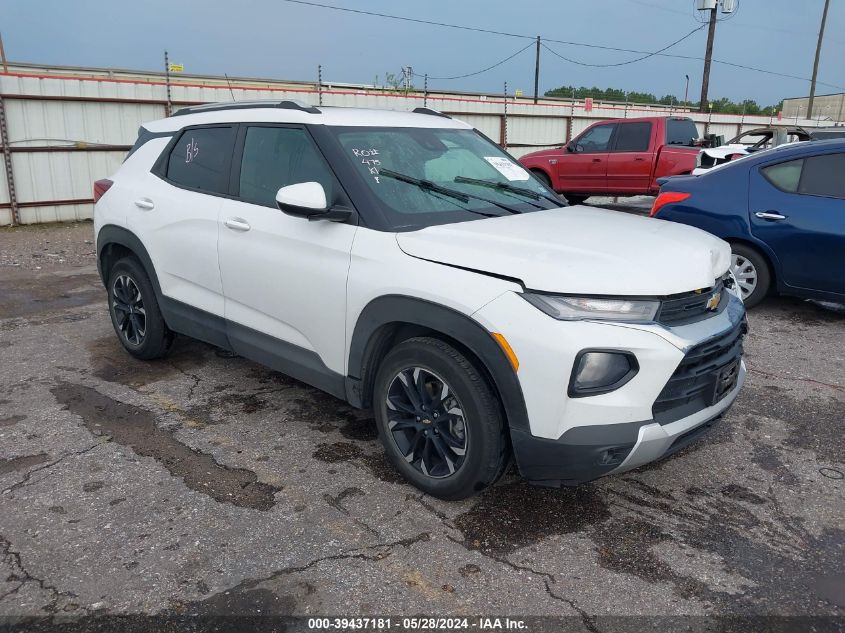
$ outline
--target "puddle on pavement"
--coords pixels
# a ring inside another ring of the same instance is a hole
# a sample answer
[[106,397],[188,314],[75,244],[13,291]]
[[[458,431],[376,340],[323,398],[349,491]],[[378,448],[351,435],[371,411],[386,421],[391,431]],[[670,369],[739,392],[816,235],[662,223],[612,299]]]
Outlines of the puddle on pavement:
[[87,345],[93,375],[105,381],[117,383],[132,387],[138,387],[204,366],[215,348],[199,341],[178,335],[170,352],[165,358],[153,360],[141,360],[133,357],[123,348],[114,333],[110,331],[108,335],[98,338]]
[[106,302],[106,292],[97,274],[81,274],[64,276],[44,274],[36,277],[28,276],[17,276],[0,278],[0,319],[28,317],[47,312],[54,312],[101,302],[105,310]]
[[0,476],[13,472],[27,469],[33,466],[43,463],[47,460],[47,456],[44,452],[39,454],[24,456],[8,459],[0,460]]
[[349,462],[356,463],[364,467],[371,474],[380,480],[389,483],[407,484],[407,480],[393,467],[382,450],[380,444],[376,448],[376,452],[367,453],[357,444],[351,442],[319,443],[313,454],[314,458],[327,463]]
[[483,492],[475,506],[454,518],[454,524],[464,535],[466,547],[498,555],[507,554],[515,550],[541,541],[550,535],[578,532],[593,524],[606,520],[610,514],[598,487],[588,484],[576,487],[554,488],[537,487],[520,481],[513,483],[495,486]]
[[279,488],[258,481],[255,472],[241,468],[231,468],[220,464],[210,455],[191,448],[175,439],[172,433],[157,426],[155,417],[150,411],[123,403],[103,395],[89,387],[64,382],[51,390],[58,402],[74,414],[80,416],[87,429],[94,435],[109,435],[113,441],[130,448],[138,455],[153,458],[165,467],[173,476],[181,478],[189,489],[208,495],[219,502],[260,510],[269,510],[274,504],[274,494]]

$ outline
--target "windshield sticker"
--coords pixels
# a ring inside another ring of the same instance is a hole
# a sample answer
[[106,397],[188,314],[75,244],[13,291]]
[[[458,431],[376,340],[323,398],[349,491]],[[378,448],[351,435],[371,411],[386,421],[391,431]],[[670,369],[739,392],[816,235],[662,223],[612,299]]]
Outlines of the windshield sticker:
[[525,181],[529,179],[529,173],[518,165],[503,157],[485,157],[483,158],[509,181]]
[[380,184],[379,170],[378,169],[381,163],[379,159],[372,158],[379,155],[378,149],[372,148],[370,149],[353,149],[351,150],[354,156],[361,159],[361,163],[365,165],[369,172],[373,177],[376,184]]

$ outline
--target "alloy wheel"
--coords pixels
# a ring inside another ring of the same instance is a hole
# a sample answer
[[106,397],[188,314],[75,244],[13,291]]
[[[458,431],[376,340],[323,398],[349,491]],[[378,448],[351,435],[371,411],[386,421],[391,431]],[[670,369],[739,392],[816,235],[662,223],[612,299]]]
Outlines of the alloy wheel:
[[393,378],[387,392],[386,400],[388,428],[393,441],[407,462],[424,475],[434,478],[444,478],[455,474],[462,466],[466,458],[469,440],[468,431],[461,404],[447,383],[432,371],[419,367],[411,367],[402,370]]
[[127,275],[119,275],[115,280],[112,287],[112,309],[119,332],[129,344],[136,346],[142,345],[146,332],[146,314],[142,295],[138,286],[134,280]]
[[757,289],[758,279],[758,273],[752,262],[748,259],[735,253],[732,253],[732,259],[731,270],[739,286],[743,301],[746,299]]

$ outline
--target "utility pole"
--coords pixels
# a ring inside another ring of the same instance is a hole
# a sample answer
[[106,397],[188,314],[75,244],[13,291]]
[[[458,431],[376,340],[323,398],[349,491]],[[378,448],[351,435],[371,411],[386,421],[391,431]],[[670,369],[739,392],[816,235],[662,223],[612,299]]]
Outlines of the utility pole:
[[541,37],[538,35],[536,39],[535,73],[534,80],[534,104],[538,104],[538,90],[539,80],[540,58]]
[[171,94],[170,77],[170,66],[168,57],[168,53],[165,49],[164,54],[165,73],[166,85],[166,103],[165,107],[166,117],[170,117],[172,108]]
[[825,1],[816,50],[812,75],[808,106],[807,118],[811,119],[813,115],[814,100],[819,62],[829,5],[829,0]]
[[717,17],[718,3],[717,1],[711,10],[710,8],[710,14],[704,67],[702,81],[702,86],[699,112],[707,112],[709,82],[714,40]]

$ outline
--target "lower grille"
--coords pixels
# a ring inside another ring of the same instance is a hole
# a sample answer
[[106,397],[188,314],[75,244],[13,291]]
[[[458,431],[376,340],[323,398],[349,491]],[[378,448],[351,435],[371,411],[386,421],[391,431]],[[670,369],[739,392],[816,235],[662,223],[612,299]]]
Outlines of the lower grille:
[[670,423],[713,405],[733,389],[739,373],[738,365],[743,349],[743,339],[748,327],[744,319],[731,330],[698,345],[689,350],[657,398],[652,408],[654,420],[663,425]]

